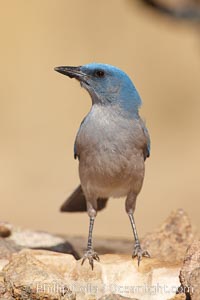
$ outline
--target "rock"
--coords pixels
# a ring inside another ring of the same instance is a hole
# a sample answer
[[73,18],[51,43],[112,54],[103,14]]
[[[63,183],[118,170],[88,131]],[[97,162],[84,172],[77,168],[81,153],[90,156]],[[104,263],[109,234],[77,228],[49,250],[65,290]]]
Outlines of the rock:
[[17,245],[12,241],[4,238],[0,238],[0,272],[4,266],[9,262],[9,260],[13,253],[15,253],[21,250],[21,247]]
[[20,246],[15,244],[16,243],[12,241],[7,239],[1,238],[0,239],[0,259],[4,258],[5,259],[9,259],[13,253],[17,252],[21,250],[21,247]]
[[[81,257],[86,244],[86,238],[80,237],[64,237],[43,232],[18,228],[6,223],[6,227],[10,229],[11,235],[5,238],[0,238],[0,272],[0,294],[0,300],[5,299],[37,299],[74,299],[76,293],[76,300],[107,300],[122,299],[154,300],[185,299],[185,295],[175,295],[176,290],[180,285],[178,276],[181,268],[180,280],[183,288],[193,286],[193,292],[189,291],[193,299],[200,299],[199,291],[200,265],[199,240],[192,244],[196,237],[187,214],[181,209],[171,214],[161,227],[145,236],[141,241],[144,248],[148,249],[151,254],[151,259],[144,258],[138,268],[136,259],[132,260],[131,255],[134,240],[122,239],[95,239],[95,249],[99,254],[106,253],[114,253],[112,254],[100,255],[101,263],[95,262],[94,272],[86,261],[82,267],[80,261],[76,261],[80,252]],[[187,248],[191,243],[182,268],[182,262]],[[65,254],[60,252],[66,252],[71,254]],[[24,248],[35,248],[33,249],[22,249]]]
[[22,248],[28,248],[39,249],[48,250],[52,251],[57,252],[72,254],[76,259],[80,258],[79,254],[75,250],[73,246],[64,238],[58,235],[51,234],[46,232],[29,230],[28,229],[24,229],[17,227],[13,227],[12,234],[8,239],[13,241]]
[[177,294],[177,295],[170,299],[171,300],[187,300],[186,297],[186,295],[184,294]]
[[[179,286],[179,279],[180,265],[167,262],[162,262],[155,259],[150,259],[144,258],[138,269],[137,260],[132,260],[129,255],[104,255],[100,256],[100,263],[95,262],[93,272],[87,260],[82,267],[81,261],[76,261],[72,255],[64,254],[43,250],[35,250],[25,249],[17,253],[13,254],[9,264],[3,268],[2,273],[3,281],[0,280],[0,290],[2,295],[5,299],[5,294],[16,299],[29,299],[33,300],[38,299],[63,299],[75,299],[76,293],[76,300],[116,299],[123,300],[129,299],[152,300],[167,300],[175,294],[174,288]],[[163,293],[166,285],[169,290],[167,294]],[[1,281],[2,283],[2,291],[1,288]]]
[[186,255],[184,259],[183,266],[181,269],[180,274],[180,278],[181,286],[186,293],[190,295],[192,299],[199,300],[200,298],[200,240],[195,240],[192,244],[188,249]]
[[189,245],[191,245],[194,240],[196,235],[192,226],[189,218],[187,214],[181,209],[171,213],[171,214],[161,226],[161,227],[155,230],[154,232],[146,234],[142,241],[142,245],[144,249],[148,249],[152,257],[155,257],[161,260],[168,261],[178,262],[182,262],[184,258],[187,249]]
[[36,300],[44,299],[53,300],[74,300],[75,297],[70,290],[66,284],[62,275],[55,270],[55,268],[49,266],[43,263],[34,257],[30,252],[23,251],[13,255],[8,265],[4,267],[2,271],[4,278],[5,287],[7,294],[9,293],[11,297],[14,297],[14,299],[23,300],[27,299]]
[[[92,297],[100,298],[108,294],[117,294],[124,297],[146,300],[165,300],[174,296],[176,288],[180,285],[178,276],[180,271],[180,264],[175,264],[167,262],[163,262],[153,259],[144,258],[138,269],[137,260],[132,260],[128,255],[118,255],[104,255],[100,256],[100,263],[96,262],[95,263],[93,272],[88,262],[87,262],[82,266],[80,261],[77,262],[74,270],[70,273],[65,273],[65,279],[70,287],[75,287],[74,293],[76,291],[77,300],[85,299],[87,294],[88,299],[93,299]],[[165,295],[165,286],[167,286],[168,291]]]
[[6,292],[6,290],[4,282],[4,278],[0,272],[0,300],[1,300],[1,295],[5,294]]
[[27,250],[22,250],[21,253],[26,253],[32,255],[38,260],[48,266],[52,268],[57,272],[64,276],[66,272],[67,273],[71,273],[74,270],[76,266],[76,262],[75,258],[71,255],[67,254],[63,254],[55,252],[44,250],[33,250],[25,249]]
[[12,226],[8,223],[4,222],[0,222],[0,237],[5,237],[3,238],[8,237],[11,235]]
[[191,297],[192,300],[199,300],[200,298],[200,268],[195,269],[191,274],[190,283],[191,290],[191,293],[189,293]]
[[36,231],[15,227],[17,228],[13,228],[12,235],[8,239],[12,240],[18,245],[25,248],[38,248],[51,247],[61,243],[64,243],[65,241],[62,237],[45,232],[40,231]]
[[8,295],[4,295],[6,296],[0,298],[0,300],[16,300],[14,298]]
[[107,295],[100,298],[97,300],[138,300],[135,298],[129,298],[125,297],[115,294],[109,294],[111,295]]

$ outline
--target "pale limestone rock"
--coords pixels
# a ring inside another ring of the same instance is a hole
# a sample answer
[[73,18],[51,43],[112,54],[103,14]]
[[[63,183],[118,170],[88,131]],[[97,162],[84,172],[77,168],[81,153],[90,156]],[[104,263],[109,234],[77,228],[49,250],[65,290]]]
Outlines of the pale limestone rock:
[[109,294],[111,295],[107,295],[100,298],[97,300],[138,300],[135,298],[129,298],[125,297],[115,294]]
[[71,273],[75,268],[77,264],[77,262],[73,256],[68,254],[64,254],[51,251],[43,250],[33,250],[25,249],[20,252],[21,253],[25,253],[33,255],[33,256],[41,262],[50,267],[64,276],[66,272],[67,273]]
[[177,295],[170,299],[168,300],[186,300],[186,295],[184,294],[177,294]]
[[2,272],[4,276],[5,288],[7,292],[15,299],[22,300],[36,300],[34,299],[41,300],[45,299],[52,300],[74,300],[75,296],[71,292],[65,282],[61,274],[56,271],[55,268],[46,265],[34,257],[30,252],[23,251],[13,255],[8,265],[4,267]]
[[10,262],[9,261],[8,259],[0,259],[0,270],[1,272],[5,265],[6,265]]
[[65,278],[71,289],[75,288],[74,292],[77,294],[77,300],[84,299],[85,294],[91,297],[96,295],[97,299],[107,294],[118,294],[124,297],[132,298],[136,298],[144,300],[165,300],[174,296],[176,290],[180,284],[179,281],[180,264],[175,264],[166,262],[162,262],[155,259],[150,259],[144,258],[138,269],[137,260],[130,259],[130,256],[116,255],[104,255],[100,257],[100,263],[96,262],[95,264],[94,271],[92,271],[90,266],[87,261],[82,267],[81,265],[81,261],[78,261],[75,269],[70,273],[65,273]]
[[30,229],[24,229],[16,227],[17,228],[13,228],[11,237],[9,239],[13,240],[17,245],[27,248],[36,248],[49,247],[54,246],[61,243],[63,243],[66,241],[62,237],[51,234],[46,232],[29,230]]
[[146,234],[142,241],[142,245],[144,249],[148,249],[152,257],[158,258],[158,259],[171,262],[171,261],[176,262],[174,261],[182,262],[184,258],[187,249],[189,245],[191,245],[197,235],[194,230],[192,226],[189,218],[187,214],[180,208],[178,211],[172,212],[170,216],[165,220],[161,227],[155,230],[154,232]]
[[21,247],[15,244],[13,241],[3,238],[0,237],[0,271],[2,270],[5,265],[9,262],[9,260],[13,253],[19,252],[21,249]]
[[[180,269],[180,265],[166,262],[162,262],[155,259],[150,259],[144,258],[138,269],[137,260],[132,260],[128,255],[106,255],[100,256],[101,261],[95,263],[93,272],[87,260],[82,267],[81,261],[76,261],[72,255],[56,253],[43,250],[29,250],[27,249],[13,255],[10,262],[3,270],[5,285],[5,289],[8,295],[18,297],[18,299],[43,299],[45,292],[43,287],[50,287],[48,291],[48,299],[71,299],[67,298],[58,297],[58,292],[55,296],[55,289],[69,290],[76,295],[76,300],[89,300],[106,299],[110,300],[119,299],[160,300],[165,300],[173,297],[175,293],[175,289],[180,285],[178,276]],[[167,293],[164,291],[167,287]],[[65,297],[69,297],[68,293]],[[31,296],[33,298],[25,298]],[[100,298],[106,296],[107,298]]]
[[12,226],[12,233],[10,237],[8,239],[14,242],[22,248],[28,248],[50,250],[55,252],[68,253],[73,255],[76,259],[80,258],[79,254],[77,253],[73,247],[65,238],[58,235],[53,234],[41,231],[36,231],[28,229],[24,229],[19,227],[16,227]]
[[[69,252],[78,257],[76,250],[82,255],[86,243],[86,239],[81,237],[70,237],[66,238],[47,233],[21,229],[8,224],[6,225],[12,233],[8,238],[0,238],[0,271],[4,266],[3,278],[0,272],[0,300],[2,295],[5,299],[12,299],[10,297],[18,295],[18,300],[22,296],[30,300],[29,296],[32,295],[32,299],[41,299],[42,291],[38,291],[37,298],[35,292],[35,282],[40,273],[40,281],[45,285],[49,285],[55,289],[54,277],[59,286],[68,288],[77,294],[76,300],[94,300],[101,299],[105,300],[124,299],[123,297],[142,300],[150,300],[185,299],[185,295],[180,295],[174,296],[176,288],[180,285],[178,277],[187,246],[191,245],[196,236],[188,217],[182,210],[178,210],[172,213],[160,228],[151,233],[146,235],[142,240],[142,244],[144,248],[148,249],[152,256],[152,259],[143,259],[138,270],[137,260],[132,260],[131,255],[133,247],[133,241],[121,239],[95,239],[95,250],[100,253],[126,253],[129,255],[100,255],[101,260],[100,263],[95,262],[95,267],[93,272],[87,261],[81,267],[81,261],[76,261],[72,255],[43,250],[33,250],[25,249],[20,251],[20,253],[12,255],[13,253],[17,252],[22,248],[44,248],[59,251]],[[199,290],[200,282],[199,283],[200,273],[199,268],[197,267],[194,253],[198,253],[199,245],[195,244],[185,260],[181,275],[181,284],[189,284],[195,287],[196,294],[192,294],[193,300],[200,300]],[[53,294],[49,292],[48,299],[55,299]],[[14,282],[14,289],[8,284]],[[16,288],[15,283],[22,288]],[[8,266],[4,267],[8,262],[11,260]],[[57,298],[60,299],[70,299],[68,298]],[[16,270],[20,270],[16,275]],[[73,245],[72,247],[68,241]]]
[[0,297],[0,300],[16,300],[14,298],[8,295],[3,296],[5,297]]
[[183,288],[186,292],[188,292],[193,300],[199,300],[200,298],[200,240],[195,240],[192,244],[188,249],[186,255],[184,259],[183,265],[180,272],[180,281]]
[[0,259],[9,259],[13,253],[18,252],[21,250],[21,247],[12,241],[8,239],[2,238],[0,238]]

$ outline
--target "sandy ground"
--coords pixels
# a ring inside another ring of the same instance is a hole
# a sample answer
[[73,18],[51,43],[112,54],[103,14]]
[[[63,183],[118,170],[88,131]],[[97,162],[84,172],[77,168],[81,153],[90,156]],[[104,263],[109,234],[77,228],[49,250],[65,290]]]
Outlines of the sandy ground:
[[[124,70],[131,76],[143,99],[143,107],[141,113],[145,118],[151,135],[152,143],[151,158],[147,160],[145,182],[137,203],[136,218],[138,229],[141,234],[151,230],[166,218],[171,210],[181,207],[187,211],[195,224],[200,227],[199,209],[200,205],[199,177],[200,125],[200,60],[199,33],[194,24],[176,22],[166,18],[161,18],[145,9],[134,1],[126,0],[95,1],[43,0],[19,0],[1,2],[0,19],[1,53],[0,58],[0,79],[1,83],[0,94],[1,109],[0,114],[0,187],[1,207],[0,218],[23,226],[60,233],[87,234],[88,219],[86,214],[59,214],[59,207],[68,194],[75,188],[79,181],[77,169],[78,163],[73,158],[73,144],[76,132],[82,119],[90,107],[90,99],[86,92],[80,88],[77,82],[68,79],[53,71],[54,66],[65,65],[79,65],[91,62],[102,62],[116,65]],[[124,210],[124,199],[115,199],[110,201],[107,210],[99,213],[95,227],[95,234],[102,236],[118,236],[131,237],[131,228]]]

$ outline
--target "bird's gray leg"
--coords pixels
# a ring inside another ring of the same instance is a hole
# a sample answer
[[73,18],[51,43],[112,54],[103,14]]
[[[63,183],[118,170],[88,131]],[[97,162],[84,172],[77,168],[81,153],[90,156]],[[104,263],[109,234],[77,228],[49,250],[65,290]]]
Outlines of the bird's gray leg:
[[86,259],[88,259],[92,269],[93,271],[94,265],[94,260],[95,260],[99,261],[99,257],[97,253],[93,250],[92,240],[92,236],[94,224],[95,218],[97,214],[97,206],[96,202],[94,203],[90,203],[92,202],[87,201],[87,206],[88,214],[90,219],[89,230],[87,246],[87,249],[83,257],[82,262],[82,266]]
[[135,241],[134,249],[133,251],[132,258],[137,257],[138,261],[138,267],[139,265],[141,260],[143,256],[146,257],[150,257],[150,255],[147,250],[142,250],[137,232],[136,225],[135,223],[133,214],[135,210],[136,202],[136,197],[137,197],[132,191],[127,197],[125,207],[126,207],[126,211],[129,217],[132,228]]

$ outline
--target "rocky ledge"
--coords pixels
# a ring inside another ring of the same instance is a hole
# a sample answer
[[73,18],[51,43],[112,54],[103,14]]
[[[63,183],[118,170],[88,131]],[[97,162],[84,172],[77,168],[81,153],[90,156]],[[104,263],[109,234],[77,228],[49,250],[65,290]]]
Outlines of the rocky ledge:
[[95,262],[93,272],[88,262],[82,266],[78,257],[82,256],[85,239],[80,237],[64,237],[43,232],[38,232],[19,228],[7,223],[0,222],[0,300],[7,299],[32,300],[36,299],[61,300],[69,299],[86,300],[166,300],[191,299],[200,300],[200,242],[198,234],[194,230],[186,213],[180,209],[169,216],[160,227],[153,232],[146,235],[142,240],[143,247],[148,249],[151,254],[152,258],[144,258],[138,268],[136,260],[131,259],[130,254],[133,246],[131,241],[127,240],[99,239],[95,240],[95,248],[100,255],[100,262]]

